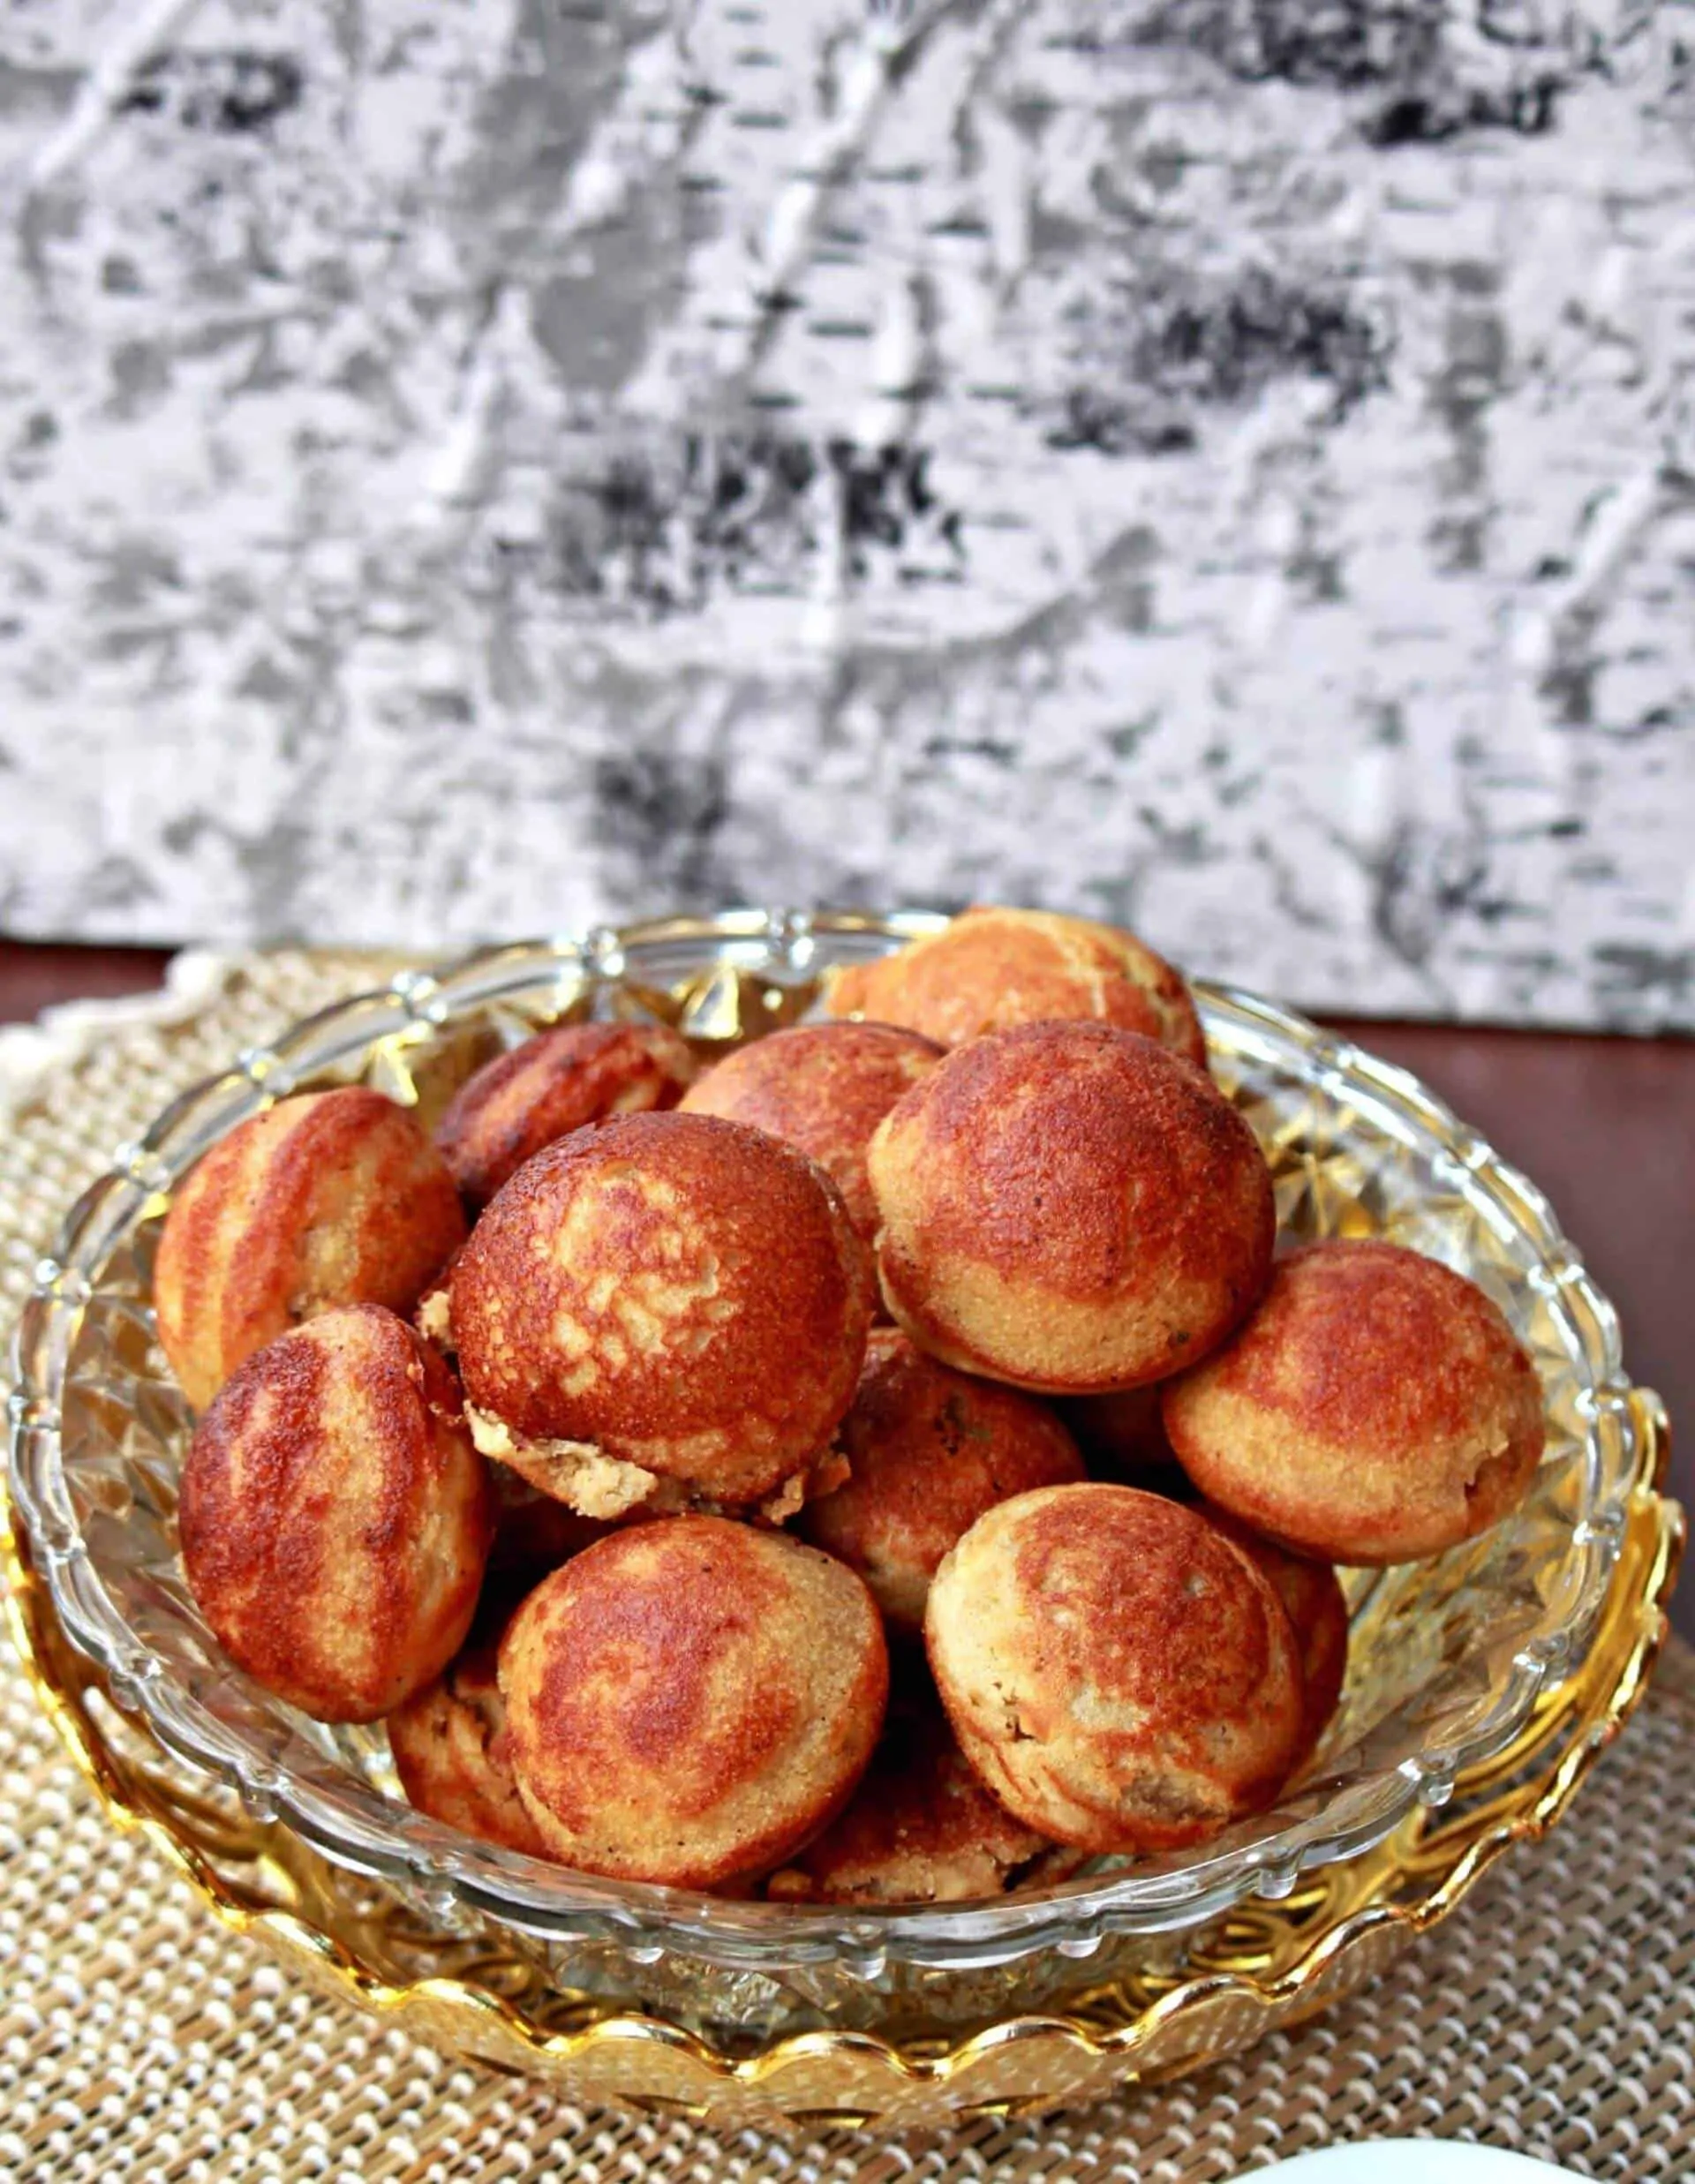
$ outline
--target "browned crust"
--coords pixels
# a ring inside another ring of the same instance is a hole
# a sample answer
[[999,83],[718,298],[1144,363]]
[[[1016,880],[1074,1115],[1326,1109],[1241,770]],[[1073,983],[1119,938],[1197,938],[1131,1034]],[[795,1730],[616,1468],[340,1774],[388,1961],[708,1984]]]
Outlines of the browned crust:
[[892,956],[839,971],[827,990],[825,1005],[834,1016],[858,1015],[914,1029],[947,1047],[960,1045],[984,1034],[1048,1019],[1089,1019],[1153,1038],[1204,1067],[1206,1045],[1186,982],[1174,968],[1124,930],[1063,914],[977,905],[953,920],[940,933],[915,941]]
[[469,1206],[484,1207],[523,1163],[552,1141],[612,1115],[674,1107],[697,1073],[695,1058],[681,1035],[660,1024],[586,1022],[551,1028],[496,1058],[477,1071],[450,1103],[435,1132],[436,1142]]
[[1217,1345],[1254,1305],[1269,1277],[1276,1213],[1269,1173],[1250,1129],[1203,1072],[1150,1041],[1103,1024],[1047,1021],[991,1036],[954,1051],[893,1109],[873,1138],[868,1165],[882,1221],[877,1255],[885,1303],[922,1346],[956,1366],[1045,1392],[1091,1393],[1159,1379]]
[[616,1118],[548,1147],[523,1167],[486,1210],[455,1270],[451,1291],[452,1327],[469,1400],[524,1440],[571,1442],[734,1504],[761,1501],[812,1462],[851,1401],[871,1314],[869,1261],[834,1186],[804,1156],[742,1124],[675,1111]]
[[1328,1241],[1292,1253],[1279,1262],[1263,1304],[1225,1350],[1165,1391],[1163,1410],[1168,1433],[1182,1464],[1204,1494],[1259,1532],[1302,1554],[1347,1563],[1387,1564],[1435,1554],[1487,1529],[1515,1508],[1528,1488],[1544,1447],[1543,1397],[1533,1366],[1495,1305],[1471,1282],[1421,1254],[1382,1242]]
[[491,1570],[545,1574],[610,1533],[609,1523],[585,1517],[538,1489],[510,1465],[496,1463],[489,1466],[496,1494],[497,1522],[490,1559]]
[[512,1756],[523,1796],[552,1854],[584,1870],[638,1879],[708,1887],[770,1868],[828,1823],[849,1796],[878,1741],[887,1697],[887,1655],[875,1605],[851,1571],[786,1537],[715,1518],[682,1517],[625,1531],[594,1546],[546,1579],[519,1610],[501,1648],[499,1676],[508,1704]]
[[1161,1491],[1186,1492],[1186,1483],[1164,1428],[1159,1384],[1149,1383],[1134,1388],[1111,1390],[1099,1395],[1061,1398],[1057,1411],[1081,1449],[1091,1474]]
[[459,1417],[457,1392],[440,1360],[396,1316],[379,1306],[334,1308],[278,1339],[240,1367],[198,1424],[182,1474],[177,1519],[185,1571],[197,1602],[226,1653],[267,1689],[323,1721],[378,1719],[436,1676],[463,1641],[473,1614],[493,1532],[493,1489]]
[[757,1040],[724,1058],[691,1087],[681,1103],[686,1111],[712,1114],[755,1126],[799,1148],[823,1168],[840,1189],[857,1231],[869,1244],[876,1229],[876,1211],[864,1164],[871,1133],[890,1109],[939,1058],[941,1048],[916,1033],[875,1022],[795,1026]]
[[948,1557],[931,1588],[925,1637],[935,1679],[963,1752],[991,1792],[1035,1829],[1090,1851],[1156,1851],[1197,1843],[1274,1800],[1299,1751],[1304,1692],[1292,1630],[1275,1592],[1250,1559],[1189,1508],[1129,1488],[1096,1482],[1026,1494],[988,1512]]
[[1247,1554],[1275,1588],[1289,1618],[1300,1656],[1305,1695],[1302,1736],[1293,1769],[1299,1770],[1312,1755],[1336,1711],[1345,1684],[1350,1636],[1350,1618],[1345,1595],[1333,1564],[1294,1555],[1262,1537],[1239,1518],[1213,1503],[1202,1502],[1197,1511]]
[[798,1521],[802,1536],[847,1563],[863,1578],[893,1628],[915,1637],[921,1631],[929,1584],[945,1555],[986,1510],[1018,1492],[1081,1480],[1085,1472],[1076,1448],[1054,1412],[1032,1397],[968,1376],[926,1357],[898,1329],[873,1329],[854,1404],[839,1430],[838,1445],[848,1460],[849,1478],[836,1491],[809,1503]]
[[892,1699],[883,1737],[860,1786],[840,1816],[765,1885],[769,1900],[791,1902],[878,1903],[960,1902],[994,1897],[1028,1885],[1051,1884],[1076,1868],[1081,1854],[1061,1849],[1012,1815],[988,1793],[963,1758],[933,1690]]
[[161,1344],[191,1405],[202,1409],[243,1359],[316,1312],[348,1302],[370,1302],[410,1313],[426,1283],[463,1239],[465,1224],[446,1165],[404,1109],[365,1087],[347,1087],[286,1099],[235,1128],[207,1152],[180,1188],[167,1216],[155,1263],[154,1292]]
[[546,1844],[522,1799],[511,1765],[504,1705],[497,1681],[498,1634],[460,1653],[443,1673],[388,1716],[386,1724],[393,1761],[405,1795],[417,1809],[471,1836],[538,1856],[546,1856]]

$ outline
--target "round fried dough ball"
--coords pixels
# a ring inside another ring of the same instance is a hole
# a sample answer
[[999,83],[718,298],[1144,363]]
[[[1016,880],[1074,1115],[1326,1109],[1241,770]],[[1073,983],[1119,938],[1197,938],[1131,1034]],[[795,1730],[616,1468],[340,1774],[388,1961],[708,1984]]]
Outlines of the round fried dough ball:
[[769,1901],[799,1903],[879,1903],[959,1902],[1052,1884],[1075,1871],[1082,1854],[1054,1844],[1013,1816],[989,1794],[968,1766],[932,1691],[893,1698],[882,1741],[863,1779],[843,1812],[788,1864],[771,1876],[765,1891]]
[[659,1023],[580,1022],[545,1030],[486,1063],[459,1089],[439,1123],[434,1137],[465,1202],[479,1210],[523,1163],[544,1147],[588,1124],[615,1115],[674,1107],[697,1073],[694,1055],[680,1035]]
[[154,1292],[160,1342],[190,1405],[202,1409],[242,1361],[291,1327],[333,1306],[367,1301],[409,1314],[430,1277],[463,1239],[465,1224],[453,1181],[441,1157],[405,1110],[367,1087],[347,1087],[285,1098],[229,1132],[197,1164],[173,1199],[156,1253]]
[[686,1516],[633,1527],[594,1545],[543,1582],[519,1609],[501,1650],[500,1680],[507,1702],[511,1757],[523,1797],[551,1854],[583,1870],[629,1879],[709,1887],[769,1870],[825,1826],[849,1796],[879,1736],[887,1695],[887,1659],[879,1616],[864,1586],[845,1566],[787,1537],[719,1518]]
[[235,1662],[273,1693],[321,1721],[355,1722],[380,1719],[437,1676],[463,1642],[474,1612],[495,1525],[493,1485],[461,1420],[457,1390],[439,1359],[397,1315],[374,1305],[335,1307],[272,1343],[240,1367],[198,1423],[181,1477],[178,1512],[181,1548],[190,1587],[214,1634]]
[[1082,1452],[1091,1475],[1185,1496],[1189,1491],[1186,1476],[1180,1470],[1164,1429],[1158,1383],[1149,1383],[1097,1395],[1061,1398],[1055,1407]]
[[1226,1348],[1165,1391],[1162,1410],[1171,1443],[1188,1474],[1209,1498],[1295,1552],[1347,1564],[1385,1565],[1435,1555],[1488,1529],[1517,1507],[1530,1486],[1544,1446],[1543,1398],[1535,1369],[1496,1306],[1473,1284],[1421,1254],[1383,1242],[1329,1241],[1298,1250],[1279,1261],[1264,1301]]
[[490,1466],[496,1495],[497,1519],[490,1561],[491,1571],[524,1573],[536,1579],[604,1536],[613,1528],[606,1521],[586,1517],[536,1487],[509,1465],[497,1463]]
[[403,1790],[413,1807],[467,1834],[527,1854],[546,1857],[546,1844],[521,1797],[510,1760],[505,1705],[496,1677],[501,1623],[486,1637],[462,1650],[438,1677],[416,1693],[386,1720],[391,1754]]
[[881,1220],[876,1247],[884,1297],[893,1317],[928,1351],[959,1367],[1038,1390],[1084,1395],[1168,1376],[1218,1344],[1254,1305],[1268,1278],[1276,1224],[1270,1176],[1251,1131],[1204,1073],[1149,1040],[1102,1024],[1046,1021],[983,1038],[952,1052],[890,1112],[873,1139],[868,1164]]
[[800,1148],[825,1171],[841,1193],[855,1227],[869,1245],[878,1222],[864,1162],[871,1134],[891,1107],[935,1064],[942,1049],[917,1034],[874,1022],[797,1026],[757,1040],[719,1062],[690,1088],[681,1103],[686,1111],[713,1114],[755,1126]]
[[449,1316],[478,1445],[585,1515],[611,1518],[652,1501],[660,1481],[704,1501],[737,1507],[778,1498],[772,1514],[785,1513],[848,1407],[859,1374],[873,1302],[868,1259],[834,1186],[802,1155],[757,1131],[719,1118],[675,1111],[615,1118],[548,1147],[517,1172],[485,1212],[453,1271]]
[[1287,1614],[1301,1660],[1305,1696],[1302,1736],[1295,1763],[1297,1769],[1311,1756],[1336,1710],[1345,1684],[1350,1635],[1350,1617],[1345,1596],[1333,1564],[1291,1554],[1215,1504],[1202,1502],[1196,1510],[1247,1554],[1272,1585]]
[[1205,1043],[1187,985],[1179,973],[1126,930],[1079,917],[1026,909],[978,906],[961,914],[939,932],[914,941],[893,955],[839,971],[828,988],[825,1005],[832,1014],[861,1016],[917,1031],[945,1046],[957,1046],[987,1033],[1050,1019],[1090,1019],[1146,1036],[1205,1066]]
[[944,1563],[932,1585],[925,1627],[930,1666],[962,1751],[995,1797],[1036,1830],[1092,1852],[1166,1850],[1200,1842],[1273,1801],[1296,1759],[1303,1727],[1303,1683],[1295,1640],[1277,1595],[1250,1559],[1188,1507],[1128,1487],[1096,1483],[1038,1490],[1000,1504],[977,1522]]
[[1068,1434],[1048,1406],[1019,1391],[969,1377],[924,1355],[897,1329],[873,1329],[855,1400],[839,1430],[837,1444],[850,1470],[847,1483],[806,1504],[798,1523],[802,1536],[848,1564],[863,1577],[894,1630],[915,1636],[922,1630],[930,1582],[945,1554],[987,1509],[1017,1493],[1083,1479],[1082,1463]]

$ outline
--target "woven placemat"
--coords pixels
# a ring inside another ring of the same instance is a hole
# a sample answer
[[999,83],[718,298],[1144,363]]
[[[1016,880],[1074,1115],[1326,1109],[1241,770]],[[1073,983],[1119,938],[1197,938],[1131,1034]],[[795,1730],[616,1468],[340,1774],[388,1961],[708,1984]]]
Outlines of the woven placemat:
[[[146,1842],[109,1826],[37,1709],[15,1659],[0,1660],[0,2180],[125,2180],[148,2184],[356,2178],[391,2184],[733,2178],[743,2184],[876,2184],[910,2173],[950,2183],[994,2169],[1021,2184],[1206,2184],[1334,2141],[1412,2134],[1479,2139],[1636,2184],[1695,2173],[1695,1656],[1674,1644],[1646,1706],[1565,1822],[1546,1843],[1507,1859],[1447,1923],[1362,1995],[1313,2023],[1191,2079],[1055,2119],[896,2145],[842,2133],[799,2147],[749,2132],[722,2139],[685,2122],[584,2112],[546,2090],[443,2057],[299,1988],[252,1944],[225,1932]],[[0,1137],[0,1308],[11,1312],[60,1211],[177,1087],[369,977],[369,960],[289,955],[244,961],[189,1022],[128,1024],[66,1056]]]

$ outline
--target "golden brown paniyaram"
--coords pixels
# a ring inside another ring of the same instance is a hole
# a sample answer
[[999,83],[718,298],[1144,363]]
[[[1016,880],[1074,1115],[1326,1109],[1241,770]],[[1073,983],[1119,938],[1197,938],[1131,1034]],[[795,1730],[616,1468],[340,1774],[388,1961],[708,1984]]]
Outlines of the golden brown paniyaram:
[[869,1245],[875,1231],[876,1210],[864,1166],[870,1136],[888,1110],[937,1062],[942,1049],[915,1033],[874,1022],[795,1026],[757,1040],[720,1060],[692,1086],[681,1103],[685,1111],[713,1114],[755,1126],[800,1148],[823,1168],[840,1189],[856,1228]]
[[463,1239],[465,1223],[446,1164],[406,1111],[375,1091],[358,1086],[287,1097],[230,1130],[198,1163],[172,1200],[159,1245],[153,1284],[159,1337],[173,1372],[192,1406],[202,1409],[242,1361],[289,1329],[331,1306],[369,1301],[409,1314],[429,1279]]
[[880,1217],[876,1256],[888,1309],[922,1347],[962,1369],[1051,1393],[1093,1393],[1161,1378],[1213,1349],[1254,1304],[1269,1275],[1276,1225],[1271,1179],[1252,1131],[1203,1072],[1151,1041],[1104,1024],[1051,1021],[994,1035],[953,1051],[892,1110],[873,1139],[868,1164]]
[[1132,1488],[1092,1483],[1043,1489],[1000,1503],[981,1518],[945,1562],[931,1587],[925,1627],[930,1661],[953,1729],[970,1766],[999,1801],[1036,1831],[1093,1852],[1167,1850],[1199,1842],[1273,1801],[1295,1761],[1303,1728],[1303,1683],[1295,1640],[1279,1598],[1251,1559],[1190,1508]]
[[441,1675],[388,1716],[385,1723],[395,1767],[407,1797],[417,1809],[472,1836],[534,1856],[546,1856],[546,1847],[520,1795],[511,1766],[504,1704],[497,1681],[498,1650],[504,1623],[497,1620],[494,1629],[461,1651]]
[[526,1162],[486,1209],[453,1271],[450,1297],[452,1333],[477,1445],[585,1515],[611,1518],[643,1506],[764,1504],[777,1517],[796,1507],[856,1384],[874,1299],[867,1255],[835,1187],[806,1156],[754,1129],[716,1118],[674,1111],[620,1118],[571,1135]]
[[921,1688],[893,1696],[884,1736],[858,1789],[839,1818],[765,1884],[770,1901],[793,1902],[937,1902],[980,1899],[1054,1883],[1076,1870],[1083,1854],[1051,1842],[1013,1816],[990,1795],[967,1765],[933,1692]]
[[575,1130],[613,1115],[674,1107],[697,1073],[694,1055],[680,1034],[658,1023],[588,1021],[558,1026],[537,1035],[486,1063],[460,1088],[441,1119],[434,1136],[463,1199],[474,1209],[483,1208],[526,1158]]
[[1159,1383],[1148,1383],[1098,1395],[1060,1398],[1055,1408],[1081,1451],[1092,1475],[1184,1496],[1190,1491],[1163,1427]]
[[497,1519],[490,1561],[491,1573],[521,1573],[532,1582],[606,1534],[614,1526],[606,1520],[588,1518],[536,1487],[508,1465],[493,1464],[490,1468],[496,1495]]
[[1175,1452],[1206,1496],[1295,1552],[1351,1564],[1389,1564],[1435,1555],[1493,1526],[1519,1503],[1533,1478],[1544,1446],[1543,1399],[1534,1367],[1497,1307],[1477,1286],[1432,1259],[1390,1243],[1333,1240],[1303,1247],[1279,1261],[1265,1299],[1232,1343],[1164,1392],[1163,1413]]
[[954,918],[946,927],[879,960],[840,970],[828,986],[825,1005],[834,1016],[853,1015],[910,1028],[949,1048],[989,1033],[1037,1020],[1070,1018],[1099,1020],[1154,1039],[1205,1067],[1206,1046],[1186,983],[1177,970],[1124,930],[1074,916],[1012,907],[976,906]]
[[457,1389],[439,1359],[402,1320],[381,1307],[361,1305],[328,1310],[271,1344],[240,1367],[199,1421],[181,1476],[178,1516],[183,1561],[194,1598],[225,1652],[270,1691],[325,1721],[368,1721],[389,1713],[436,1676],[462,1644],[473,1616],[494,1527],[493,1487],[461,1420]]
[[1302,1736],[1294,1765],[1298,1769],[1311,1756],[1337,1708],[1345,1683],[1350,1634],[1349,1609],[1337,1573],[1331,1563],[1297,1555],[1267,1540],[1217,1504],[1202,1502],[1195,1509],[1253,1560],[1275,1589],[1289,1618],[1301,1661],[1305,1697]]
[[848,1482],[806,1504],[798,1524],[802,1536],[848,1563],[863,1578],[893,1629],[915,1636],[921,1631],[930,1583],[943,1557],[984,1510],[1009,1496],[1035,1487],[1081,1480],[1084,1467],[1070,1436],[1049,1406],[1023,1393],[966,1375],[926,1356],[896,1329],[873,1329],[855,1398],[839,1430],[837,1445],[849,1466]]
[[583,1870],[631,1879],[711,1887],[769,1871],[823,1828],[846,1802],[878,1743],[887,1697],[887,1657],[879,1615],[862,1582],[843,1565],[787,1536],[722,1518],[683,1516],[626,1530],[585,1550],[532,1591],[510,1625],[499,1658],[513,1763],[523,1797],[552,1855]]

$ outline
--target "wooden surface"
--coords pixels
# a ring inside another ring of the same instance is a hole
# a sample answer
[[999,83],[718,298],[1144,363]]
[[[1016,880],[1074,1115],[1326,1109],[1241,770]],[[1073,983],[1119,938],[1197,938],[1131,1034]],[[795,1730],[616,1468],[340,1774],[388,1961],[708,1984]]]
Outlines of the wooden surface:
[[[1566,1230],[1623,1316],[1627,1360],[1633,1377],[1659,1389],[1674,1422],[1673,1484],[1686,1505],[1695,1507],[1695,1043],[1358,1020],[1337,1024],[1348,1036],[1415,1073],[1549,1195]],[[144,990],[160,984],[168,956],[160,952],[0,943],[0,1021],[27,1020],[56,1000]],[[1695,1638],[1695,1584],[1680,1593],[1678,1624]]]

